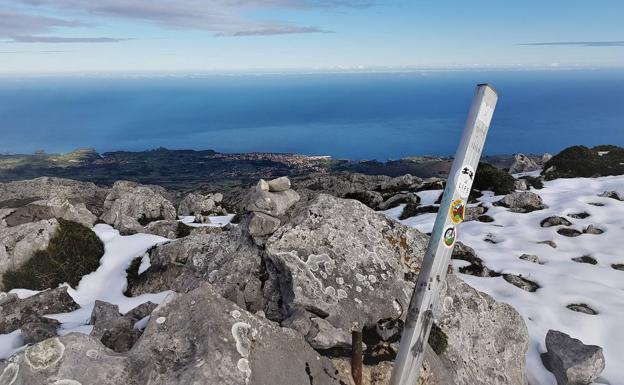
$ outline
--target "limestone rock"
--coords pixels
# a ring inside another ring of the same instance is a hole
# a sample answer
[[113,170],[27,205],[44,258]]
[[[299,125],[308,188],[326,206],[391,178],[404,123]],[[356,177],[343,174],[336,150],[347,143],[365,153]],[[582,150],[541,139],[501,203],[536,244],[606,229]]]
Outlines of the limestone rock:
[[[63,200],[67,200],[73,205],[84,204],[89,211],[96,215],[101,215],[103,203],[108,191],[105,188],[99,187],[92,183],[52,177],[41,177],[36,179],[4,183],[0,183],[0,207],[19,207],[38,200],[46,200],[54,197]],[[12,201],[16,204],[6,206],[2,202],[8,202]]]
[[514,185],[515,190],[524,191],[530,190],[529,189],[529,184],[527,180],[525,179],[517,179],[519,180],[515,180]]
[[61,385],[115,385],[140,383],[132,381],[130,373],[131,363],[129,358],[116,354],[105,347],[97,340],[84,334],[78,333],[71,333],[65,336],[47,339],[37,344],[30,346],[15,356],[8,362],[0,363],[0,372],[6,373],[8,369],[12,371],[14,380],[8,380],[7,384],[16,385],[46,384]]
[[329,194],[338,197],[343,197],[349,193],[364,191],[375,191],[379,189],[381,184],[391,179],[390,177],[379,175],[367,175],[358,173],[342,172],[335,172],[333,173],[321,173],[313,174],[294,180],[294,188],[303,196],[312,199],[317,195],[321,193]]
[[605,361],[601,347],[593,345],[585,345],[580,340],[573,338],[566,334],[555,330],[549,330],[546,336],[546,345],[547,351],[543,357],[546,365],[555,376],[558,385],[574,385],[589,384],[599,377],[600,373],[605,369]]
[[466,206],[464,221],[471,221],[476,220],[480,217],[487,212],[487,208],[483,206],[468,206],[467,208]]
[[423,179],[413,176],[409,174],[402,175],[404,176],[395,177],[381,183],[380,190],[386,192],[396,192],[415,191],[423,185]]
[[269,238],[266,245],[267,255],[277,268],[283,302],[287,308],[300,307],[322,316],[335,327],[348,331],[368,325],[374,325],[379,319],[400,317],[408,305],[409,293],[404,284],[404,276],[417,273],[428,240],[426,236],[415,230],[398,224],[371,210],[357,201],[340,199],[322,193],[307,205],[292,214],[292,219]]
[[57,330],[61,323],[52,319],[43,318],[38,322],[31,322],[25,324],[20,327],[23,340],[25,344],[33,344],[38,343],[47,339],[52,338],[57,336]]
[[252,212],[246,222],[244,222],[245,227],[249,233],[253,237],[263,237],[271,234],[276,231],[279,227],[281,223],[279,219],[263,213],[259,212]]
[[133,296],[150,292],[156,292],[170,289],[181,292],[192,290],[203,282],[209,281],[221,295],[242,307],[254,311],[261,310],[263,301],[260,281],[262,260],[260,256],[260,251],[249,236],[237,227],[229,230],[200,234],[195,234],[167,243],[156,246],[149,253],[151,266],[147,271],[140,275],[137,282],[130,283],[130,291]]
[[178,229],[182,224],[176,220],[157,220],[159,221],[150,222],[142,231],[146,233],[161,236],[165,238],[173,239],[178,238]]
[[263,213],[275,217],[282,217],[300,198],[299,194],[293,190],[289,190],[278,192],[270,192],[258,189],[254,189],[247,198],[247,203],[246,207],[247,211]]
[[178,215],[185,216],[194,215],[198,215],[198,214],[206,216],[213,215],[223,215],[227,213],[220,205],[223,199],[223,195],[219,193],[206,195],[190,193],[180,202],[178,209]]
[[288,190],[291,188],[291,183],[289,179],[290,178],[283,176],[285,177],[281,177],[268,181],[269,189],[270,192],[280,192]]
[[522,317],[508,304],[497,302],[487,294],[478,291],[451,274],[447,278],[447,293],[441,297],[441,314],[436,319],[436,323],[448,338],[448,347],[440,356],[445,366],[451,369],[454,383],[469,385],[527,385],[525,356],[528,348],[528,331]]
[[51,238],[59,227],[59,222],[55,219],[51,219],[32,223],[27,223],[12,227],[0,227],[0,278],[8,269],[17,269],[33,257],[34,253],[38,250],[42,250],[47,247]]
[[583,233],[588,234],[598,235],[604,233],[604,230],[594,225],[589,224],[583,231]]
[[165,219],[172,220],[177,218],[176,211],[172,204],[159,193],[154,188],[127,181],[118,181],[113,186],[104,203],[104,213],[101,217],[102,220],[124,233],[130,233],[142,231],[144,225],[152,221]]
[[33,296],[23,299],[13,299],[7,302],[0,303],[0,314],[3,314],[0,318],[0,334],[6,334],[18,329],[23,325],[33,322],[41,322],[41,318],[45,315],[49,314],[64,313],[78,309],[78,305],[72,299],[67,292],[67,287],[63,286],[58,288],[43,291]]
[[370,208],[376,210],[383,202],[383,196],[379,192],[371,191],[362,191],[358,192],[347,193],[344,197],[347,199],[353,199],[358,201],[364,204]]
[[378,205],[378,210],[387,210],[398,206],[402,204],[411,204],[417,206],[420,202],[420,198],[418,195],[410,193],[400,193],[391,196],[391,197],[385,200],[382,204]]
[[539,258],[537,255],[523,254],[518,258],[524,260],[525,260],[530,262],[539,264],[540,262]]
[[510,166],[509,173],[513,174],[534,171],[540,169],[540,166],[534,161],[530,158],[523,154],[520,153],[515,155],[514,163]]
[[558,216],[551,216],[544,219],[540,222],[540,226],[543,227],[564,226],[570,226],[572,223],[566,219],[562,217]]
[[500,200],[494,203],[494,205],[506,207],[514,212],[525,213],[543,209],[544,205],[540,196],[532,192],[523,191],[521,192],[514,192],[507,195]]
[[261,317],[255,316],[223,298],[207,283],[188,293],[171,295],[156,309],[142,337],[132,351],[140,377],[150,378],[150,384],[217,384],[230,385],[247,384],[254,385],[269,384],[280,385],[309,384],[311,380],[315,384],[339,385],[341,381],[349,381],[340,375],[328,359],[320,356],[293,330],[282,328]]
[[606,191],[599,195],[601,197],[605,197],[613,199],[620,201],[624,201],[624,194],[617,191]]

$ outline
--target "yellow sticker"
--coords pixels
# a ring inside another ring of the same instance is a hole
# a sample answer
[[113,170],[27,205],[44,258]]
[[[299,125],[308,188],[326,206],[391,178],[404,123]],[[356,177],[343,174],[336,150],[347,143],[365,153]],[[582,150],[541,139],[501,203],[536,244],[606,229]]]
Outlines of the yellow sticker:
[[451,221],[453,224],[457,224],[461,223],[464,219],[465,213],[465,202],[461,199],[457,199],[452,202],[450,209],[450,217]]

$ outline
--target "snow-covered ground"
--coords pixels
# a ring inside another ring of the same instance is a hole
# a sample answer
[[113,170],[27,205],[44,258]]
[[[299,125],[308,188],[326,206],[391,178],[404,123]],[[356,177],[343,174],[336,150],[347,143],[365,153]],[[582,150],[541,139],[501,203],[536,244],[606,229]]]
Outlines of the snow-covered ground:
[[179,221],[192,227],[223,227],[231,222],[235,215],[233,214],[230,214],[222,216],[212,216],[208,217],[211,223],[195,223],[195,216],[186,216],[180,217]]
[[[501,277],[484,278],[457,273],[464,280],[475,288],[515,307],[525,320],[530,334],[530,345],[526,360],[530,385],[556,385],[555,377],[541,364],[540,353],[545,352],[545,335],[549,329],[556,329],[579,339],[585,343],[601,346],[604,350],[606,368],[597,383],[624,384],[624,331],[624,272],[612,268],[611,264],[624,264],[624,210],[624,202],[597,196],[605,191],[618,191],[624,194],[624,175],[612,177],[561,179],[547,182],[542,190],[531,190],[541,196],[547,208],[529,213],[514,213],[505,208],[492,206],[491,202],[498,200],[501,196],[486,195],[480,199],[489,208],[487,214],[495,219],[491,224],[474,221],[462,223],[458,228],[458,239],[475,250],[488,268],[503,273],[519,274],[539,284],[540,288],[535,292],[528,292],[510,284]],[[603,234],[583,234],[577,237],[566,237],[555,232],[562,226],[542,228],[539,222],[550,216],[561,216],[573,223],[570,227],[581,231],[591,224],[605,230]],[[432,231],[435,214],[424,214],[401,222],[427,233]],[[598,311],[597,316],[568,310],[565,305],[583,303]],[[596,259],[596,265],[572,261],[573,257],[590,256]],[[523,254],[533,254],[539,257],[541,264],[518,259]],[[398,218],[402,208],[396,208],[385,212],[389,217]],[[574,219],[566,215],[584,212],[590,214],[586,219]],[[483,241],[489,234],[500,242],[495,244]],[[537,242],[554,240],[556,248]],[[454,261],[454,265],[457,269],[465,261]]]
[[[62,324],[58,334],[63,335],[72,332],[90,333],[92,328],[88,324],[95,300],[102,300],[119,306],[120,312],[125,313],[137,306],[148,301],[159,303],[170,293],[147,294],[131,298],[124,296],[123,293],[127,287],[126,270],[133,259],[144,255],[148,249],[155,245],[169,240],[165,238],[147,234],[138,234],[127,236],[121,236],[118,231],[107,225],[99,224],[92,229],[103,242],[105,247],[105,252],[96,271],[83,277],[76,289],[69,288],[68,293],[81,308],[73,312],[47,316],[59,320]],[[12,333],[0,336],[0,359],[5,358],[22,349],[24,344],[19,330]],[[21,298],[25,298],[38,292],[28,290],[16,289],[11,291]]]
[[[93,307],[96,300],[102,300],[119,306],[120,312],[125,313],[146,302],[160,303],[170,292],[166,291],[161,293],[142,295],[130,298],[123,295],[127,287],[126,271],[133,259],[143,256],[142,262],[139,268],[139,274],[143,273],[150,265],[146,251],[155,245],[169,241],[165,238],[148,234],[136,234],[128,236],[121,236],[118,231],[106,224],[99,224],[94,226],[93,230],[105,245],[105,252],[96,271],[83,277],[76,289],[68,287],[68,293],[81,308],[70,313],[46,315],[47,317],[56,319],[62,323],[58,334],[62,335],[72,332],[90,333],[93,327],[88,324]],[[6,358],[25,347],[19,330],[8,334],[0,336],[0,359]],[[227,215],[210,217],[211,223],[193,223],[195,216],[181,217],[180,221],[192,227],[221,227],[230,223],[234,215]],[[15,289],[10,292],[15,294],[22,299],[37,294],[35,290]],[[134,327],[145,326],[145,319],[142,324]]]

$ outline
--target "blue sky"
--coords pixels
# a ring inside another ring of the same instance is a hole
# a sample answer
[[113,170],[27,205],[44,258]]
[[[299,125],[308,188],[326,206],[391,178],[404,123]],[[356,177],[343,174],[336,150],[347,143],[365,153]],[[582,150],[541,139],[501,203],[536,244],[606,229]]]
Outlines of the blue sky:
[[227,71],[400,68],[453,68],[510,67],[515,68],[624,67],[624,2],[620,0],[584,1],[579,0],[523,1],[476,0],[468,1],[366,0],[0,0],[0,73],[151,72]]

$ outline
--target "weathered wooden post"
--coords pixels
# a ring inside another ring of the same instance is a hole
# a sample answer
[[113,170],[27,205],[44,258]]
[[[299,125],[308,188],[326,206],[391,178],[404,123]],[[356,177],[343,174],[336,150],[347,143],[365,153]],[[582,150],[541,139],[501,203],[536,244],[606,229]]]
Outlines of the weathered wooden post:
[[430,240],[412,296],[406,319],[399,350],[391,380],[391,385],[416,385],[433,320],[433,311],[441,291],[446,283],[445,279],[452,252],[457,236],[457,225],[463,221],[468,198],[498,97],[496,91],[487,84],[479,84],[477,88],[456,155],[453,162]]

